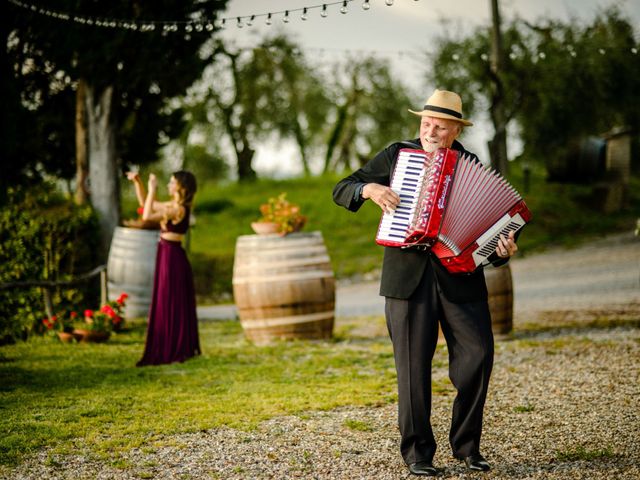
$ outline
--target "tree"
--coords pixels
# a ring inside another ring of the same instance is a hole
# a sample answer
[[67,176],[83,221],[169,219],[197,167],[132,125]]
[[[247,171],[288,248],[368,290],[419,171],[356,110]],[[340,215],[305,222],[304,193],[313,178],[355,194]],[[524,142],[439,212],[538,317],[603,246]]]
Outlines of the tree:
[[333,94],[335,107],[332,118],[325,123],[333,127],[329,130],[325,156],[324,171],[351,170],[354,162],[359,166],[363,164],[391,141],[411,136],[416,127],[415,122],[407,113],[407,108],[411,103],[407,89],[392,77],[388,62],[370,57],[360,60],[351,60],[342,68],[336,68],[336,71],[345,71],[344,75],[335,79],[333,87]]
[[[636,106],[640,103],[640,64],[633,49],[637,47],[631,22],[623,17],[618,8],[612,7],[598,15],[590,25],[583,26],[574,21],[565,24],[548,19],[531,24],[518,19],[511,21],[503,33],[505,67],[501,74],[505,125],[515,119],[524,143],[524,157],[543,162],[549,169],[555,159],[565,156],[574,140],[587,135],[601,134],[617,125],[624,125],[637,129],[640,125],[640,114]],[[439,85],[446,85],[462,94],[468,115],[481,104],[491,104],[491,66],[487,61],[490,48],[489,29],[481,27],[464,38],[454,38],[447,33],[440,39],[429,79]]]
[[[278,36],[264,42],[262,49],[257,52],[253,66],[257,77],[267,80],[262,87],[263,91],[268,93],[274,109],[271,116],[272,125],[281,138],[293,138],[298,146],[303,170],[307,176],[311,173],[309,158],[309,151],[319,144],[326,129],[326,118],[331,107],[331,103],[326,91],[323,80],[308,64],[301,50],[283,36]],[[276,72],[276,85],[272,83],[274,79],[259,75],[260,71]]]
[[251,50],[234,50],[218,40],[212,47],[211,64],[205,73],[202,80],[185,99],[192,124],[189,128],[199,128],[205,124],[210,125],[209,131],[215,134],[216,127],[225,134],[235,154],[239,181],[255,180],[256,175],[252,164],[258,142],[276,134],[283,138],[293,138],[299,147],[304,172],[310,172],[308,157],[309,150],[319,141],[329,103],[325,95],[320,78],[306,63],[302,54],[286,37],[277,36],[272,38],[266,38]]
[[[157,150],[163,138],[176,137],[182,129],[181,112],[165,113],[165,100],[180,94],[200,75],[205,64],[199,53],[200,47],[212,34],[203,27],[190,32],[167,33],[161,28],[145,33],[137,29],[111,28],[67,22],[13,6],[12,22],[7,29],[8,59],[25,103],[29,103],[36,111],[49,108],[48,99],[52,97],[51,82],[36,81],[41,77],[70,79],[73,91],[80,85],[84,87],[90,189],[91,203],[99,213],[105,247],[109,243],[112,231],[119,219],[118,171],[129,164],[141,164],[155,160]],[[216,12],[225,6],[226,0],[209,0],[182,2],[169,0],[128,2],[121,0],[105,4],[85,0],[79,1],[61,0],[56,7],[68,13],[91,17],[124,19],[129,22],[187,20],[202,21],[213,20]],[[71,99],[65,112],[72,126],[78,104]]]

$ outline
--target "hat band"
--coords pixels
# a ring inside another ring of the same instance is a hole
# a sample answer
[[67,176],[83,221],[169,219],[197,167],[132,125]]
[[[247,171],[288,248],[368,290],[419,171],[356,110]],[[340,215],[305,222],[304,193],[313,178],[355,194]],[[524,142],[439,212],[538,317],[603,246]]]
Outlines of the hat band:
[[435,106],[425,105],[423,109],[426,110],[433,111],[441,113],[446,114],[462,119],[462,114],[456,111],[449,109]]

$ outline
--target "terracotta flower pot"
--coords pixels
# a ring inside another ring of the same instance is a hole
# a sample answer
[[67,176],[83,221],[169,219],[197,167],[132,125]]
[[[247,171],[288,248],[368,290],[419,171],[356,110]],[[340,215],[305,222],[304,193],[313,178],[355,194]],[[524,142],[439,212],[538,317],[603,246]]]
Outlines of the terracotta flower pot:
[[272,222],[251,222],[251,226],[255,233],[259,235],[278,234],[280,227],[278,223]]
[[73,331],[74,335],[79,335],[81,342],[90,343],[102,343],[107,341],[110,337],[110,332],[97,331],[82,329],[76,329]]
[[57,332],[57,335],[61,342],[66,343],[71,343],[75,341],[75,340],[79,340],[79,337],[78,337],[71,332]]

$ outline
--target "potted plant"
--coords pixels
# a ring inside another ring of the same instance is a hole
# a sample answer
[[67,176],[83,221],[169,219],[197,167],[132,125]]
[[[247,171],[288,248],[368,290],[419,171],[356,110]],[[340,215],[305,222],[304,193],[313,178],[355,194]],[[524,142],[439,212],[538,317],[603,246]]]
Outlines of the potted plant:
[[87,342],[103,342],[109,339],[112,331],[119,331],[123,323],[123,311],[128,295],[123,293],[114,301],[108,302],[100,307],[100,309],[94,311],[90,309],[85,310],[83,328],[77,328],[72,332],[80,336],[80,341]]
[[70,343],[77,339],[73,332],[73,325],[78,316],[75,310],[54,315],[49,318],[45,318],[42,322],[46,330],[46,332],[52,336],[57,336],[63,343]]
[[143,207],[138,207],[136,210],[138,217],[134,219],[126,219],[122,222],[125,227],[131,228],[135,228],[149,230],[156,230],[160,229],[160,223],[156,221],[146,220],[142,220]]
[[305,224],[307,220],[305,216],[301,215],[299,206],[286,200],[286,193],[282,193],[276,197],[269,198],[268,201],[260,206],[260,211],[262,215],[259,219],[251,224],[252,229],[258,234],[278,234],[283,236],[301,230]]

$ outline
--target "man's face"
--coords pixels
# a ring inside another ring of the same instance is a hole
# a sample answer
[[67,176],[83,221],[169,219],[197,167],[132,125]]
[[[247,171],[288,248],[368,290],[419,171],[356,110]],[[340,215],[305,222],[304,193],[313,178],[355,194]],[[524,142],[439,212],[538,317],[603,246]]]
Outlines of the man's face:
[[460,124],[456,121],[434,117],[426,116],[422,116],[420,126],[420,139],[423,149],[427,152],[433,152],[439,148],[449,148],[455,139],[459,134],[461,129]]

